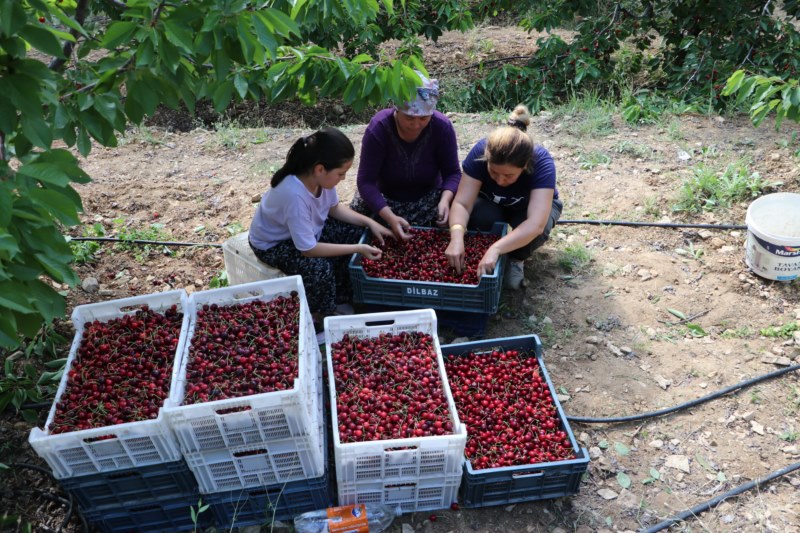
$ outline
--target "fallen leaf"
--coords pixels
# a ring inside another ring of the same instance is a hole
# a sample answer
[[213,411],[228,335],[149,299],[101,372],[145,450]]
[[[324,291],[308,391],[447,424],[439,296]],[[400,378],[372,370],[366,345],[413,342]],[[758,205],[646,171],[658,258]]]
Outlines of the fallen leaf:
[[619,442],[615,442],[614,445],[615,450],[619,455],[624,456],[625,456],[629,455],[629,448],[623,444]]
[[622,488],[626,489],[630,487],[631,485],[631,480],[629,476],[623,472],[619,472],[617,475],[617,481]]

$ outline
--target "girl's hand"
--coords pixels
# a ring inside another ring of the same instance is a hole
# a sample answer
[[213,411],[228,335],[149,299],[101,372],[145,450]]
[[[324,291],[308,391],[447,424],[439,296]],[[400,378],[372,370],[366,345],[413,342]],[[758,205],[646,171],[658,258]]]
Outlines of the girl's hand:
[[358,253],[365,257],[369,259],[374,260],[380,259],[382,252],[379,248],[375,247],[365,244],[360,244],[358,249]]
[[451,236],[450,242],[445,251],[445,255],[447,258],[449,266],[453,267],[457,273],[461,273],[465,266],[465,250],[463,240],[463,236],[459,236],[455,237]]
[[494,247],[490,247],[486,252],[478,265],[477,274],[479,278],[484,275],[493,273],[500,256],[499,252]]
[[378,241],[382,246],[385,242],[385,238],[389,237],[394,238],[394,233],[388,228],[377,222],[370,220],[368,226],[372,235],[379,240]]
[[438,217],[436,221],[437,225],[442,227],[447,225],[449,217],[450,209],[450,202],[443,198],[439,203],[437,208],[438,212]]

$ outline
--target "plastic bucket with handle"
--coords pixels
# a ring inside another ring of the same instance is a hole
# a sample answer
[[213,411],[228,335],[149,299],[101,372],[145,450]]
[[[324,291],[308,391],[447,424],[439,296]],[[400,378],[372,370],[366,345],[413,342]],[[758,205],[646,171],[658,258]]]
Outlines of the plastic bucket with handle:
[[768,279],[783,281],[794,280],[800,276],[800,194],[790,193],[774,193],[758,198],[747,208],[746,223],[748,231],[746,249],[746,263],[754,273]]

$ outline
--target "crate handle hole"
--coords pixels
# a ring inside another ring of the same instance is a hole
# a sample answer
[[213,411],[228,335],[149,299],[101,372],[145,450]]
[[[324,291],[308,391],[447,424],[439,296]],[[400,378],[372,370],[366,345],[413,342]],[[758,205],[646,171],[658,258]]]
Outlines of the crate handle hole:
[[137,305],[133,305],[125,306],[120,308],[119,311],[122,312],[126,313],[131,312],[142,310],[148,304],[141,304]]
[[544,475],[544,471],[543,470],[539,470],[539,471],[528,472],[522,473],[516,473],[512,474],[512,478],[517,478],[521,479],[523,478],[540,477]]
[[371,321],[365,322],[365,326],[369,327],[393,325],[396,321],[393,319],[389,319],[387,320]]
[[396,488],[409,487],[415,487],[418,485],[415,483],[402,483],[400,484],[387,484],[385,487],[388,489]]
[[215,413],[218,415],[225,415],[234,413],[238,412],[242,412],[251,410],[251,405],[240,406],[216,410]]
[[401,446],[403,447],[399,447],[387,448],[386,447],[385,452],[400,452],[417,450],[420,447],[416,446]]
[[109,435],[104,435],[93,437],[89,437],[84,439],[84,442],[89,443],[94,443],[100,441],[116,439],[118,438],[117,435],[113,434],[107,434]]
[[235,457],[241,457],[266,454],[269,452],[265,449],[258,449],[254,450],[249,450],[245,451],[237,452],[232,455]]
[[140,477],[140,474],[137,472],[126,472],[128,473],[122,472],[124,473],[116,473],[109,475],[109,479],[120,479],[134,477]]

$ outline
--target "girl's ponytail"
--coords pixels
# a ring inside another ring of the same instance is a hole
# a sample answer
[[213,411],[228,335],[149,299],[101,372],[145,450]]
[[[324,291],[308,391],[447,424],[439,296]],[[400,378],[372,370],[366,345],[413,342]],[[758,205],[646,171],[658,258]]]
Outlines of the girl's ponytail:
[[298,176],[304,175],[311,171],[317,164],[322,164],[326,171],[338,168],[354,158],[355,150],[351,141],[338,129],[329,127],[318,131],[310,135],[299,138],[292,146],[287,154],[285,164],[272,176],[271,184],[273,188],[282,182],[285,177],[291,174]]

